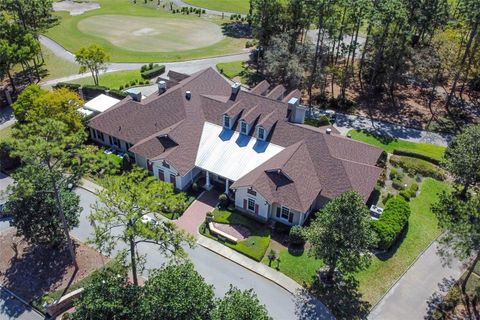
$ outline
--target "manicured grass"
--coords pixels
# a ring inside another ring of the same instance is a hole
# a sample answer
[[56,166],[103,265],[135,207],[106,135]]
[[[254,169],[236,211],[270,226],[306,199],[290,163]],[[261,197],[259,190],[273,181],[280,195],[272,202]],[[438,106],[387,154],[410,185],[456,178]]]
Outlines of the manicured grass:
[[400,149],[412,152],[426,156],[430,157],[438,161],[440,161],[442,158],[446,148],[444,147],[430,144],[420,143],[414,143],[409,141],[398,139],[390,139],[382,137],[377,136],[363,131],[355,130],[351,130],[349,133],[353,139],[361,141],[381,148],[385,151],[392,154],[394,149]]
[[[107,87],[113,89],[119,89],[120,86],[124,86],[132,81],[144,81],[140,75],[140,70],[127,70],[125,71],[119,71],[108,73],[102,74],[99,78],[99,85]],[[94,83],[92,77],[86,77],[84,78],[78,79],[70,82],[82,85],[93,85]]]
[[421,185],[421,192],[418,197],[411,200],[410,204],[412,212],[409,221],[408,229],[404,238],[392,256],[381,259],[373,256],[372,263],[368,269],[358,273],[356,277],[360,284],[360,291],[363,295],[363,299],[374,305],[389,288],[401,275],[415,259],[440,233],[440,231],[437,226],[437,220],[431,210],[431,206],[438,198],[437,194],[450,188],[447,184],[427,177]]
[[279,264],[277,261],[272,262],[271,267],[280,271],[300,284],[311,284],[319,268],[323,266],[323,262],[309,255],[307,251],[300,252],[295,254],[290,253],[288,249],[276,243],[273,245],[273,240],[262,261],[265,265],[270,265],[267,257],[270,249],[276,250],[280,260]]
[[242,61],[234,61],[232,62],[220,63],[216,65],[217,70],[227,77],[233,80],[235,78],[239,77],[241,83],[246,84],[248,83],[249,77],[250,76],[248,68],[245,66],[247,66],[246,62]]
[[231,12],[235,13],[248,14],[249,10],[249,0],[185,0],[184,2],[198,7],[225,12]]
[[[270,231],[266,226],[247,217],[235,211],[225,210],[220,210],[216,209],[213,213],[213,221],[218,223],[242,225],[250,230],[251,234],[248,238],[235,244],[228,242],[222,242],[227,246],[257,261],[261,261],[270,243]],[[200,226],[199,230],[201,234],[216,240],[219,240],[215,235],[211,234],[208,228],[203,229],[203,226]]]
[[[156,3],[150,2],[146,4],[139,0],[135,5],[131,1],[121,0],[97,0],[102,8],[95,10],[89,11],[77,16],[70,16],[68,12],[56,12],[55,14],[61,18],[60,24],[47,31],[46,35],[59,43],[73,53],[84,47],[94,43],[103,47],[111,57],[111,61],[132,62],[159,62],[188,60],[229,54],[240,53],[245,44],[246,39],[226,37],[215,43],[200,48],[185,50],[173,50],[169,47],[167,52],[162,52],[160,44],[158,50],[152,51],[150,47],[141,48],[136,51],[131,48],[129,43],[122,43],[121,39],[117,41],[104,34],[95,34],[83,32],[79,29],[80,22],[91,17],[115,15],[122,15],[124,20],[130,17],[135,20],[143,18],[154,18],[160,21],[166,20],[165,23],[173,21],[178,25],[182,25],[184,21],[186,26],[195,23],[212,23],[220,25],[229,22],[218,17],[200,17],[192,15],[173,14],[162,8],[156,9]],[[121,35],[126,38],[135,35],[145,43],[156,44],[149,37],[159,30],[150,27],[147,22],[135,29]],[[166,40],[181,43],[186,41],[181,33],[165,33]],[[107,27],[120,32],[131,25],[127,20],[123,26],[117,23]],[[188,28],[179,28],[184,34],[188,36]],[[104,33],[109,30],[98,30]]]
[[8,140],[11,136],[12,135],[13,123],[12,125],[2,129],[1,131],[0,129],[0,142]]

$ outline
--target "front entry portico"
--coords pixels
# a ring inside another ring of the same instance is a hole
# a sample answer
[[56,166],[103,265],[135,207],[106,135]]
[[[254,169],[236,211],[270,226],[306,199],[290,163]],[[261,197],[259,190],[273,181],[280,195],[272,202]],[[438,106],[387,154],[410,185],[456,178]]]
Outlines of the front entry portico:
[[205,171],[206,181],[205,186],[204,184],[204,189],[207,189],[205,190],[209,191],[213,188],[213,184],[212,186],[210,179],[210,175],[209,171]]
[[210,191],[214,186],[219,191],[223,189],[223,192],[228,195],[230,194],[230,189],[231,181],[227,178],[222,177],[214,173],[208,172],[210,171],[205,170],[205,183],[202,187],[208,191]]

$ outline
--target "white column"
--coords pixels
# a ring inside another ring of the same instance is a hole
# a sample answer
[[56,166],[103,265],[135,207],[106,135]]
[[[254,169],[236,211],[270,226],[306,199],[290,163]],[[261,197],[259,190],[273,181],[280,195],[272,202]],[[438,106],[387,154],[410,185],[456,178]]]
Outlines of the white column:
[[204,188],[207,190],[211,190],[212,188],[212,184],[211,186],[209,173],[210,172],[206,171],[206,185],[205,183]]
[[227,194],[229,194],[229,181],[227,178],[225,181],[225,194],[229,195]]

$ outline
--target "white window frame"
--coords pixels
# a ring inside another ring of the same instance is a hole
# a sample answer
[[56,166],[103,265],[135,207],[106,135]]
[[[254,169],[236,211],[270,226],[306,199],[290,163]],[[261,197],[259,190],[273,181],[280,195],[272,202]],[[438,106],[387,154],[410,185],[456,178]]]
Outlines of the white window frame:
[[[288,223],[293,223],[294,216],[294,212],[293,212],[287,207],[281,206],[280,218],[284,220],[290,222]],[[284,212],[286,215],[286,217],[284,217]],[[290,218],[291,216],[291,220]]]
[[[251,198],[247,198],[247,209],[252,212],[255,212],[255,207],[256,203],[254,199]],[[252,208],[250,208],[250,204],[252,204]]]
[[[259,126],[257,130],[257,138],[261,140],[265,140],[266,131],[263,127]],[[261,137],[260,138],[260,133],[261,131],[263,136]]]
[[[248,135],[248,123],[242,120],[240,123],[240,131],[241,133],[246,135],[247,133]],[[245,129],[244,131],[244,127],[245,125]]]
[[[223,126],[226,128],[230,129],[231,127],[231,122],[230,124],[231,120],[230,117],[228,115],[224,115],[223,118]],[[227,122],[228,120],[228,124],[227,126]]]

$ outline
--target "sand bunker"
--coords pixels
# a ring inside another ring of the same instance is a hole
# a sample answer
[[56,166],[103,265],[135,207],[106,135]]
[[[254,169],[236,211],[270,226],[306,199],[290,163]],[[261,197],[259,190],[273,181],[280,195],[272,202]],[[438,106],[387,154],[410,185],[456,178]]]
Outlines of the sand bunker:
[[76,2],[68,0],[64,1],[56,2],[53,3],[53,7],[54,11],[68,11],[72,17],[73,16],[80,15],[87,11],[98,9],[100,8],[100,4],[93,2]]

